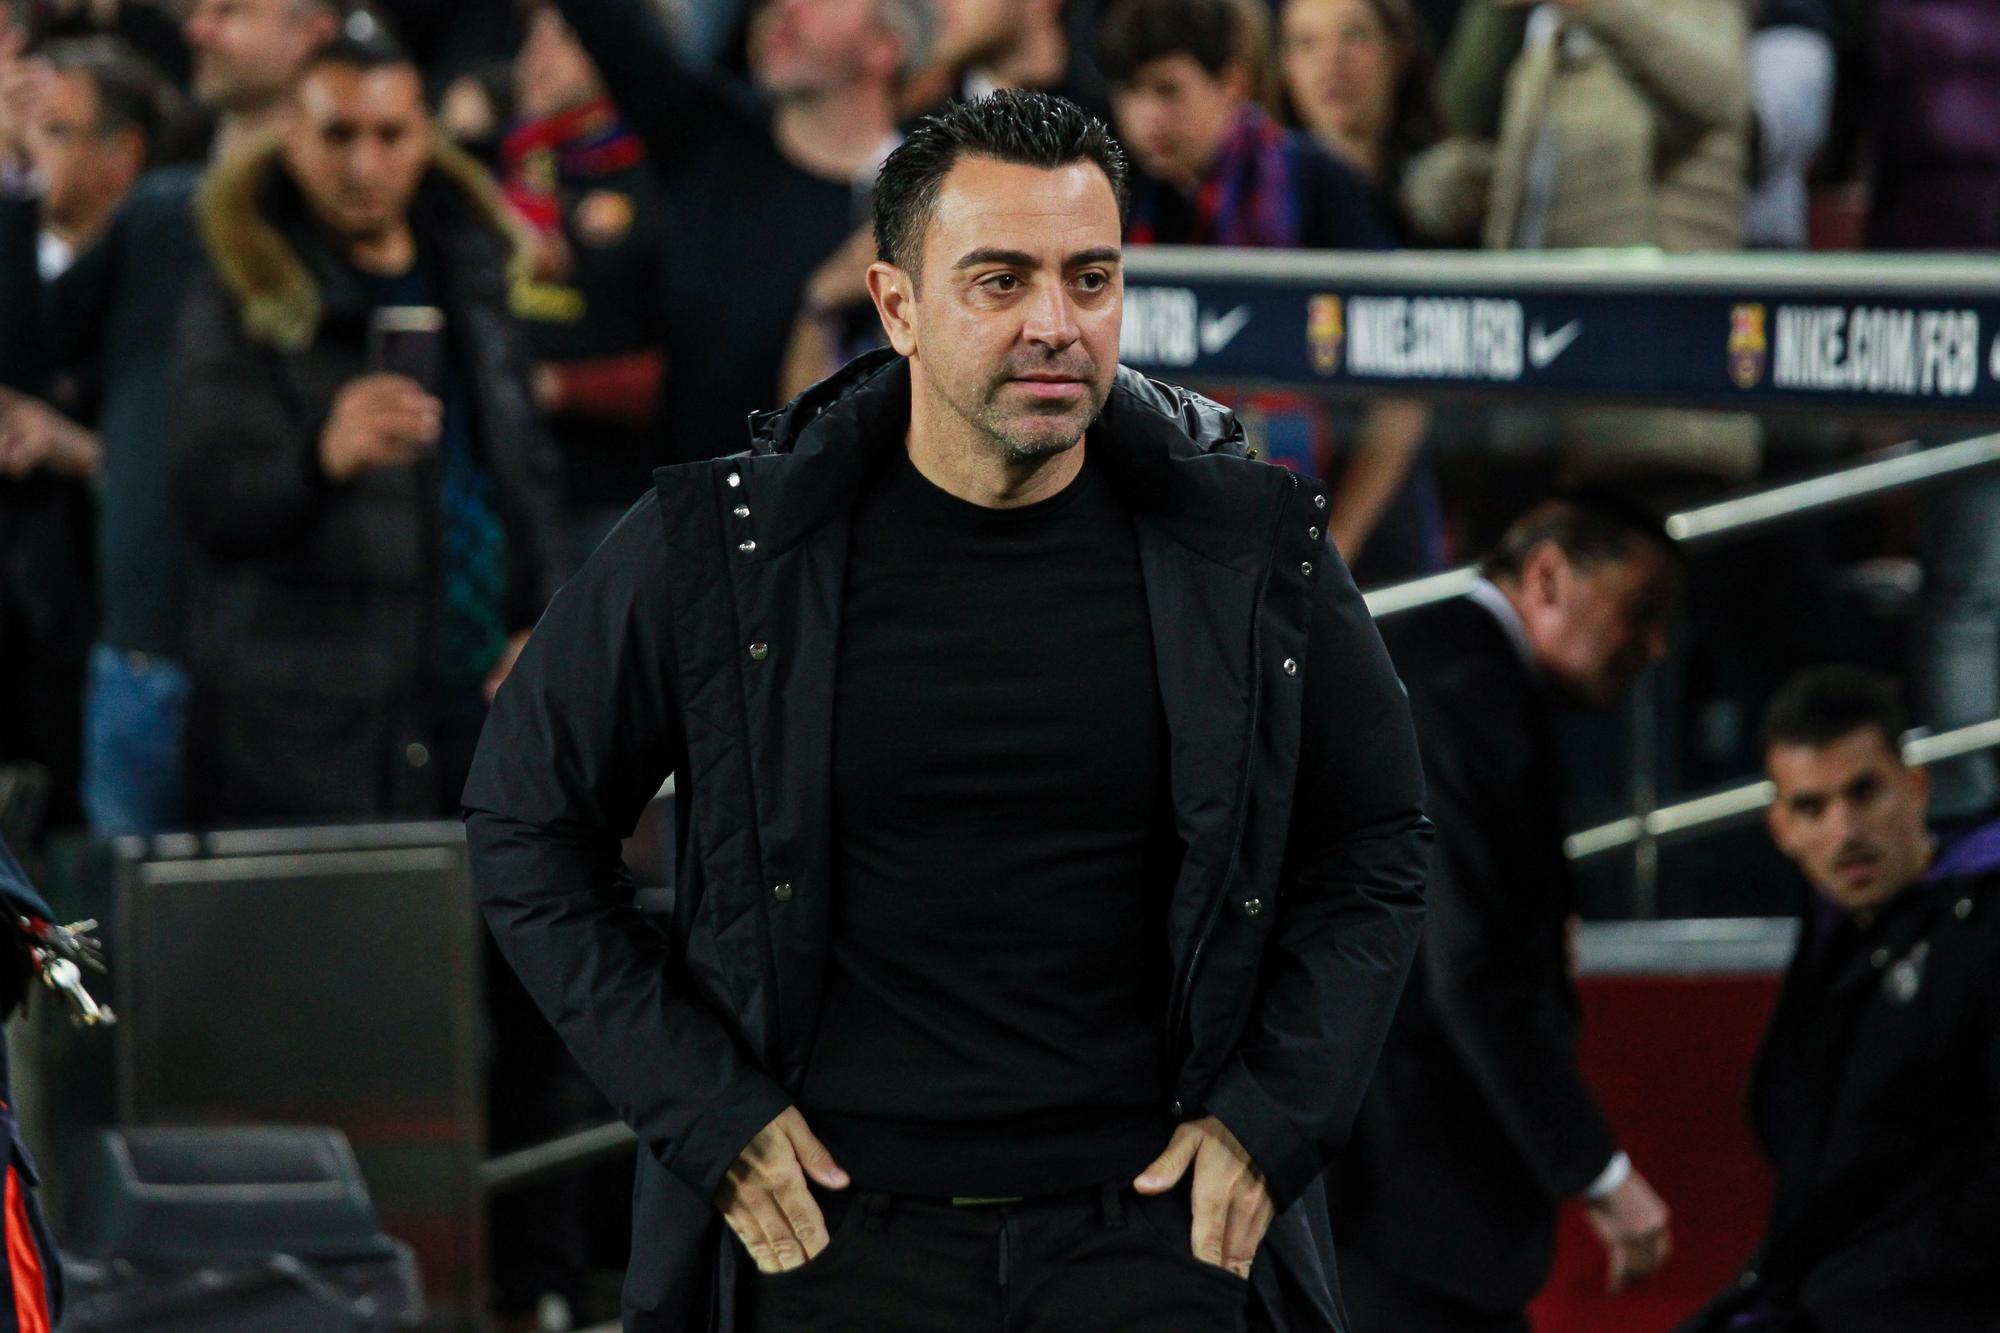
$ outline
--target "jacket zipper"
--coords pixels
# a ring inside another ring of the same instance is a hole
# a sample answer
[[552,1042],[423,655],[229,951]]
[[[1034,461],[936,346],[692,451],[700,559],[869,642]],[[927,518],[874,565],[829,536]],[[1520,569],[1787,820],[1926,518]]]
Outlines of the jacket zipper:
[[1205,947],[1219,919],[1239,861],[1243,824],[1246,813],[1250,761],[1260,714],[1262,690],[1261,636],[1256,629],[1256,617],[1260,614],[1276,559],[1275,550],[1290,494],[1298,488],[1296,475],[1288,476],[1289,491],[1281,497],[1271,524],[1272,555],[1260,575],[1253,603],[1253,621],[1251,645],[1251,697],[1238,771],[1228,857],[1219,890],[1213,895],[1187,965],[1182,974],[1170,1022],[1169,1050],[1177,1053],[1188,1022],[1193,987]]

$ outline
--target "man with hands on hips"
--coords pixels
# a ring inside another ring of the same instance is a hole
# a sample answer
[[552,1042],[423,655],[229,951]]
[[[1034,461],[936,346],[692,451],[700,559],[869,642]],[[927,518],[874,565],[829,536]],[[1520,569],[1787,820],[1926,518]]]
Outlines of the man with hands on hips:
[[[1101,123],[1049,94],[1012,92],[947,108],[919,124],[878,175],[870,293],[891,343],[751,423],[747,453],[666,469],[553,604],[496,701],[465,796],[475,884],[501,949],[642,1145],[625,1305],[628,1330],[1343,1330],[1321,1175],[1361,1100],[1415,945],[1429,832],[1406,702],[1363,604],[1325,534],[1326,496],[1294,474],[1246,458],[1240,426],[1214,403],[1118,368],[1126,161]],[[618,846],[669,772],[676,778],[677,881],[670,915],[640,914]]]

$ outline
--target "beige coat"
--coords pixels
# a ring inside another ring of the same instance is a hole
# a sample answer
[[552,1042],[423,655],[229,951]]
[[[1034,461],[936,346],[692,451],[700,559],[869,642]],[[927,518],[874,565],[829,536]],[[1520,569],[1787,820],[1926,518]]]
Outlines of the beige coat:
[[[1466,9],[1444,64],[1441,93],[1451,137],[1413,162],[1405,176],[1403,202],[1414,225],[1445,241],[1478,239],[1492,249],[1646,246],[1672,251],[1738,249],[1751,154],[1747,15],[1744,0],[1587,0],[1574,12],[1562,10],[1552,36],[1524,44],[1529,8],[1477,0]],[[1572,477],[1588,479],[1659,473],[1694,474],[1732,483],[1754,475],[1760,457],[1755,419],[1739,415],[1606,409],[1564,414],[1562,444]]]

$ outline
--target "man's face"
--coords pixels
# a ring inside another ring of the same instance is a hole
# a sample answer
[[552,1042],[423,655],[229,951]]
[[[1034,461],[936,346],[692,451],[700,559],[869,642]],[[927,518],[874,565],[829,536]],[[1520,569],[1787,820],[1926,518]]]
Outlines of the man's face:
[[1371,0],[1293,0],[1284,7],[1281,25],[1281,49],[1285,82],[1302,119],[1315,131],[1337,133],[1371,142],[1385,130],[1392,114],[1396,80],[1400,74],[1399,53]]
[[396,66],[365,71],[330,63],[313,69],[300,84],[284,127],[284,163],[322,225],[343,240],[362,243],[402,225],[429,160],[431,133],[420,78],[414,67]]
[[1927,770],[1905,767],[1891,741],[1876,727],[1863,727],[1824,746],[1779,744],[1766,754],[1766,769],[1777,790],[1766,819],[1775,842],[1821,892],[1849,912],[1879,907],[1921,877],[1931,855],[1925,817],[1929,786]]
[[900,50],[896,37],[879,21],[876,0],[766,0],[753,19],[750,37],[750,63],[759,90],[776,100],[818,97],[871,79],[886,80],[893,75]]
[[599,72],[554,6],[542,5],[531,16],[528,35],[516,62],[514,73],[518,113],[525,118],[551,116],[604,95]]
[[1668,555],[1650,542],[1634,537],[1623,557],[1589,564],[1574,563],[1551,542],[1531,553],[1523,576],[1520,609],[1538,660],[1560,691],[1575,701],[1591,707],[1612,707],[1643,671],[1666,655],[1668,623],[1678,595],[1678,572]]
[[34,161],[44,180],[43,208],[51,220],[70,227],[91,227],[129,189],[143,165],[144,138],[135,128],[103,135],[98,127],[101,105],[94,80],[87,73],[57,73],[50,82],[39,120],[32,128],[30,146]]
[[878,265],[914,295],[886,325],[897,350],[910,358],[915,389],[942,403],[1000,456],[1016,463],[1051,456],[1072,447],[1104,406],[1115,372],[1123,300],[1119,214],[1112,187],[1100,167],[1080,162],[1052,170],[974,157],[961,160],[945,178],[922,245],[920,282]]
[[285,93],[307,56],[331,36],[334,22],[328,14],[298,0],[197,0],[183,31],[194,58],[194,85],[196,96],[205,106],[226,111],[252,111],[271,104]]
[[1146,173],[1189,190],[1209,171],[1247,98],[1247,78],[1238,66],[1229,66],[1219,75],[1211,75],[1189,54],[1176,54],[1149,61],[1134,72],[1131,80],[1114,90],[1113,105],[1118,137]]

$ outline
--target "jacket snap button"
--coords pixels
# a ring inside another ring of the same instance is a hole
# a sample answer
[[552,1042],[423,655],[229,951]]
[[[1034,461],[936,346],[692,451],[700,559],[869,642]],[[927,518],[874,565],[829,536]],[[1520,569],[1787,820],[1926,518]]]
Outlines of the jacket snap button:
[[762,642],[755,642],[749,645],[748,652],[752,660],[759,661],[765,660],[770,652],[767,644]]
[[1321,531],[1317,526],[1309,527],[1309,540],[1317,541],[1321,535]]
[[775,885],[772,890],[774,898],[780,902],[788,902],[792,899],[794,891],[791,883],[783,882]]
[[1972,898],[1962,898],[1954,906],[1954,915],[1961,921],[1969,918],[1973,908]]
[[1182,1120],[1183,1115],[1183,1106],[1181,1102],[1177,1100],[1170,1105],[1170,1118],[1176,1121]]
[[1298,665],[1295,659],[1290,658],[1286,658],[1282,665],[1283,671],[1289,676],[1296,676],[1298,672]]
[[1311,577],[1314,571],[1314,567],[1310,561],[1301,563],[1301,571],[1304,576]]
[[409,765],[414,768],[424,768],[431,758],[427,747],[420,743],[413,742],[406,747],[405,756]]
[[1878,969],[1886,966],[1890,958],[1890,951],[1886,948],[1877,948],[1871,956],[1871,964]]
[[752,512],[747,505],[738,504],[733,511],[734,515],[738,518],[748,518]]
[[747,540],[740,543],[738,548],[740,552],[746,553],[753,553],[756,549],[756,542],[753,540]]
[[1313,498],[1313,503],[1316,509],[1325,509],[1327,501],[1325,496],[1322,492],[1321,494],[1315,494]]
[[1739,1287],[1744,1290],[1749,1290],[1757,1286],[1760,1280],[1760,1275],[1754,1271],[1746,1271],[1739,1277]]
[[1243,910],[1249,917],[1258,917],[1264,908],[1259,898],[1252,898],[1243,902]]
[[732,472],[727,475],[726,480],[727,485],[732,488],[740,487],[741,483],[740,473]]

